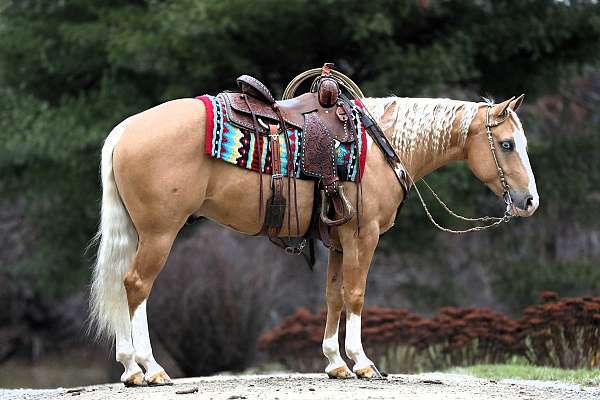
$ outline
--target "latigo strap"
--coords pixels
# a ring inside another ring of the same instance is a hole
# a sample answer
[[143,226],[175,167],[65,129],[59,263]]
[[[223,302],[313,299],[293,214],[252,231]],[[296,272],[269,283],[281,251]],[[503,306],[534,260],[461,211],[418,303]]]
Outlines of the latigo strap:
[[266,216],[264,229],[270,238],[277,237],[282,228],[286,207],[286,200],[283,194],[283,176],[281,172],[281,160],[279,138],[278,125],[274,124],[269,124],[269,146],[271,150],[272,168],[271,184],[272,196],[267,202]]

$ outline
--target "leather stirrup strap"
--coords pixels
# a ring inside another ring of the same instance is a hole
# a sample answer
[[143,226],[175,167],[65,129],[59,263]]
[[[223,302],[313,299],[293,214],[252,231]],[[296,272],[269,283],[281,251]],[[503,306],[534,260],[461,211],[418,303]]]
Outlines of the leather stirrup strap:
[[267,206],[267,235],[271,238],[278,236],[282,226],[285,204],[285,199],[283,195],[283,176],[281,172],[281,159],[279,137],[278,126],[274,124],[269,124],[269,136],[271,153],[272,169],[272,176],[271,181],[273,194]]

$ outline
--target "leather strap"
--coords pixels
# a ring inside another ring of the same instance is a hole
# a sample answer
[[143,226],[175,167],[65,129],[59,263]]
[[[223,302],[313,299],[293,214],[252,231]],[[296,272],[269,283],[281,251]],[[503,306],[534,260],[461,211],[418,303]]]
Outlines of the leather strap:
[[273,194],[267,205],[266,217],[267,231],[267,235],[272,238],[278,236],[282,226],[283,219],[286,203],[283,193],[283,176],[281,173],[281,159],[279,139],[278,126],[274,124],[269,124],[269,140],[271,152],[272,172],[271,183]]
[[[254,130],[253,132],[255,140],[258,146],[259,152],[259,160],[262,160],[262,148],[260,144],[259,125],[256,114],[248,101],[248,96],[244,95],[243,99],[251,113],[253,122]],[[259,167],[259,220],[262,216],[263,192],[263,183],[262,168]]]
[[378,126],[367,113],[368,112],[362,111],[362,120],[364,128],[384,154],[386,160],[392,169],[404,193],[403,199],[399,206],[399,210],[406,200],[411,187],[411,183],[408,179],[405,168],[391,145],[383,133]]

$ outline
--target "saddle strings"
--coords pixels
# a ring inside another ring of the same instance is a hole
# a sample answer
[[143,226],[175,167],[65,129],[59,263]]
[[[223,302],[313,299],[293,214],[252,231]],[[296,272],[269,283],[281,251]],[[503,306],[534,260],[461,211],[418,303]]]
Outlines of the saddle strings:
[[296,237],[300,237],[299,224],[299,218],[297,198],[296,174],[294,159],[291,150],[291,143],[288,135],[287,134],[287,125],[285,119],[277,105],[275,103],[274,108],[280,122],[281,131],[285,139],[287,158],[286,168],[288,173],[288,192],[289,206],[287,207],[288,215],[288,240],[290,240],[291,232],[291,208],[292,202],[291,189],[292,185],[291,182],[293,182],[293,199],[295,215],[296,229]]

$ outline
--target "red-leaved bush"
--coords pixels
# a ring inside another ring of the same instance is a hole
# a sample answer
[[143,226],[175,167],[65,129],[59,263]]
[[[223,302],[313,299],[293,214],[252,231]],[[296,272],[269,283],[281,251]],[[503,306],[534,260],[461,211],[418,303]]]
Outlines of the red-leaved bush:
[[518,340],[523,345],[525,356],[532,364],[565,368],[588,368],[594,364],[600,350],[600,297],[558,298],[558,294],[551,292],[545,292],[540,296],[546,303],[542,305],[528,307],[524,311],[521,319],[517,321],[519,329]]
[[[558,294],[551,292],[543,292],[541,297],[545,304],[527,307],[521,319],[515,320],[489,309],[447,307],[439,309],[437,314],[429,319],[411,313],[403,309],[371,308],[364,310],[362,322],[363,343],[370,357],[389,372],[402,372],[443,369],[454,366],[464,366],[482,363],[499,363],[506,362],[515,356],[524,357],[534,364],[570,368],[590,367],[600,350],[600,297],[569,298],[559,299]],[[316,371],[322,369],[325,361],[320,351],[324,331],[326,315],[325,310],[316,315],[305,309],[299,309],[271,331],[263,335],[259,342],[259,348],[291,369],[301,371]],[[344,323],[340,323],[340,339],[345,335]]]

